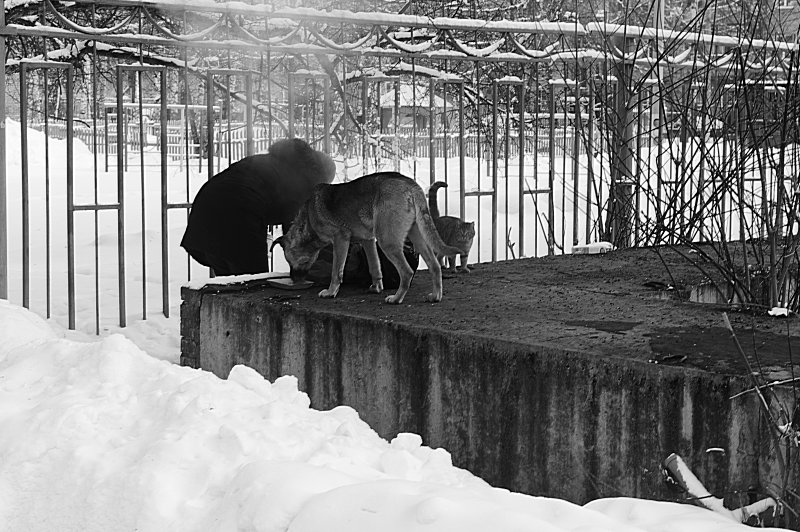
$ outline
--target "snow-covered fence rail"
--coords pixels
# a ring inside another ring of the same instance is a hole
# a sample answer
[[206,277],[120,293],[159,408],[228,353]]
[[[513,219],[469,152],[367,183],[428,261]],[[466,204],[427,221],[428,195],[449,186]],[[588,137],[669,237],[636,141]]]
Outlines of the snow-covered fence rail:
[[[750,229],[760,236],[775,227],[787,234],[794,221],[784,206],[800,169],[796,149],[796,45],[748,37],[730,38],[704,27],[699,19],[681,31],[575,22],[532,22],[285,8],[230,2],[192,6],[164,1],[80,0],[66,4],[7,2],[0,23],[0,47],[11,50],[0,80],[1,121],[20,118],[25,107],[31,119],[0,133],[0,197],[15,198],[23,164],[50,189],[66,181],[58,173],[73,172],[78,188],[70,199],[56,189],[44,195],[46,207],[24,214],[14,205],[0,225],[0,296],[18,296],[22,282],[47,292],[29,302],[49,300],[61,284],[37,281],[51,278],[60,253],[63,204],[73,201],[86,211],[75,214],[91,251],[75,265],[79,289],[96,290],[95,327],[106,322],[103,283],[119,284],[117,297],[141,291],[141,315],[148,315],[147,301],[159,301],[167,313],[181,281],[206,272],[188,260],[178,244],[193,196],[204,181],[236,159],[266,150],[273,141],[290,135],[303,138],[336,158],[342,180],[378,169],[399,169],[426,186],[436,179],[450,183],[440,199],[444,212],[476,221],[477,233],[470,261],[484,261],[571,251],[572,246],[606,238],[620,245],[741,238]],[[34,127],[41,116],[50,116],[46,135],[74,142],[79,153],[68,157],[59,143],[29,142],[17,151],[15,132]],[[63,71],[32,70],[26,92],[18,84],[23,55],[37,55],[41,62],[70,62],[75,68],[71,95]],[[24,216],[44,220],[43,239],[23,250],[20,226]],[[140,275],[119,283],[114,274],[134,262]],[[18,265],[22,253],[42,254],[42,264]],[[70,128],[64,119],[68,99],[78,115]],[[123,213],[112,232],[105,217],[117,208]],[[116,261],[103,255],[107,246],[124,250]],[[132,310],[123,305],[116,316],[121,324]],[[115,236],[135,226],[134,238]],[[117,115],[125,125],[117,135]]]

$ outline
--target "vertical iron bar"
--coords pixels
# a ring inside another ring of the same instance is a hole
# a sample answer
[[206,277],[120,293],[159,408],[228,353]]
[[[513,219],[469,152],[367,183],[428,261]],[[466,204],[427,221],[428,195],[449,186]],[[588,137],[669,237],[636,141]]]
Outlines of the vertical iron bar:
[[43,84],[44,100],[43,104],[44,122],[44,134],[45,147],[44,151],[45,167],[45,238],[46,298],[46,317],[51,318],[51,237],[50,194],[50,139],[48,107],[48,78],[47,71],[44,70]]
[[246,107],[245,111],[246,131],[246,149],[245,156],[250,156],[255,154],[254,137],[253,97],[253,81],[251,72],[247,72],[245,75]]
[[[727,184],[724,177],[720,176],[721,181],[720,185],[722,189],[720,200],[720,232],[721,234],[720,241],[731,241],[733,235],[728,231],[726,231],[726,199],[728,196],[727,191],[731,188]],[[728,165],[729,157],[729,135],[727,129],[727,124],[723,123],[722,130],[722,166]],[[722,101],[729,100],[726,94],[722,94]],[[725,83],[721,81],[720,84]]]
[[[226,106],[223,108],[227,109],[226,123],[227,127],[226,142],[226,157],[229,166],[233,159],[232,148],[232,125],[231,121],[232,109],[231,82],[231,75],[227,73],[225,77],[226,99]],[[218,159],[220,170],[222,166],[221,155],[222,140],[220,137],[220,148],[218,151]],[[230,49],[229,51],[228,64],[230,64]]]
[[[534,105],[534,120],[533,124],[534,128],[533,157],[534,155],[533,166],[533,174],[534,190],[539,191],[539,174],[538,170],[539,150],[539,112],[541,108],[540,93],[540,86],[539,63],[534,63],[534,86],[536,89]],[[539,232],[538,228],[539,212],[538,191],[532,195],[534,210],[534,256],[539,256],[539,250],[538,245],[539,239]]]
[[307,77],[303,79],[303,93],[304,97],[303,112],[303,138],[307,143],[311,144],[314,136],[313,128],[314,124],[309,122],[314,111],[308,107],[316,104],[315,95],[316,85]]
[[120,327],[125,327],[127,322],[126,311],[125,261],[125,232],[124,209],[124,174],[125,166],[124,139],[125,133],[122,124],[124,110],[123,105],[123,72],[122,65],[117,65],[117,92],[116,96],[117,114],[117,200],[119,206],[117,210],[118,218],[117,222],[118,242],[118,264],[119,318]]
[[[442,154],[444,178],[445,183],[449,184],[448,174],[449,158],[448,142],[449,124],[447,120],[447,116],[446,81],[442,82],[443,104],[441,119],[442,129]],[[448,213],[449,201],[449,195],[445,192],[444,199],[445,213]]]
[[[97,117],[100,107],[97,89],[98,85],[97,72],[97,68],[99,60],[96,47],[94,47],[92,54],[92,70],[91,74],[92,84],[93,107],[92,112],[92,134],[93,170],[93,187],[94,191],[93,198],[95,205],[99,203],[98,189],[99,185],[97,146]],[[95,296],[95,330],[97,335],[100,335],[100,278],[99,265],[100,261],[99,238],[99,213],[96,209],[93,214],[94,222],[94,246]],[[92,21],[96,20],[96,8],[94,4],[92,6]],[[107,149],[106,151],[106,163],[107,161]]]
[[324,129],[323,136],[323,149],[326,154],[330,154],[331,150],[331,139],[330,135],[331,123],[331,100],[330,79],[326,76],[323,81],[323,88],[324,92],[323,101],[323,125]]
[[[191,174],[190,167],[190,128],[189,101],[191,97],[189,89],[188,58],[188,53],[185,47],[182,53],[184,62],[182,71],[184,84],[184,93],[183,98],[184,102],[183,111],[183,125],[185,169],[185,189],[186,193],[185,198],[186,203],[190,204],[190,178]],[[191,280],[191,258],[187,252],[186,256],[187,276],[187,280]],[[186,28],[186,12],[183,13],[183,27]],[[186,212],[187,217],[186,222],[188,226],[188,216],[191,209],[187,209]],[[201,158],[201,154],[197,153],[199,161]],[[194,118],[194,111],[192,115]]]
[[392,117],[393,115],[393,123],[394,167],[395,171],[400,171],[400,157],[399,120],[400,98],[400,84],[396,80],[394,83],[394,101]]
[[[29,176],[28,137],[27,133],[28,111],[28,83],[27,79],[28,69],[24,62],[20,69],[20,125],[21,155],[22,201],[22,237],[23,255],[22,259],[23,301],[23,307],[30,308],[30,217],[29,209],[30,205]],[[4,85],[0,90],[5,90]],[[5,157],[5,151],[2,156]]]
[[[272,98],[271,63],[271,53],[268,49],[266,53],[266,60],[268,77],[266,87],[266,91],[268,106],[268,115],[269,119],[268,124],[268,145],[272,145],[273,135],[273,117]],[[268,34],[269,25],[268,20],[265,20],[265,24],[267,33]]]
[[294,76],[292,72],[288,73],[287,94],[288,99],[287,104],[288,107],[287,112],[287,127],[288,129],[287,134],[290,139],[295,137],[294,122],[294,82]]
[[[480,62],[475,62],[475,88],[477,105],[475,110],[476,116],[476,148],[477,170],[477,187],[479,191],[482,189],[481,180],[481,144],[480,140],[481,136],[481,128],[483,124],[481,113]],[[478,231],[476,231],[478,236],[477,243],[478,261],[481,262],[481,246],[480,229],[482,228],[481,219],[481,209],[482,195],[476,196],[477,205],[476,214]]]
[[504,247],[504,255],[506,260],[508,259],[509,245],[508,239],[509,223],[509,214],[508,210],[509,202],[509,188],[510,178],[509,174],[510,142],[510,131],[511,133],[510,121],[511,117],[510,112],[511,84],[506,84],[506,91],[504,135],[504,168],[505,190],[504,235],[506,235],[506,239]]
[[[375,171],[379,170],[382,163],[380,161],[383,157],[383,138],[381,110],[381,82],[379,77],[375,84],[375,90],[374,97],[377,127],[376,129],[377,135],[377,139],[376,166]],[[314,87],[316,88],[316,83],[314,83]]]
[[74,99],[73,66],[69,65],[66,70],[67,80],[67,104],[66,160],[67,202],[67,226],[68,248],[68,328],[74,330],[76,326],[75,268],[75,246],[74,223],[74,111]]
[[361,132],[362,146],[362,158],[363,172],[367,174],[369,165],[368,155],[369,145],[367,135],[367,118],[368,108],[367,103],[368,95],[367,80],[366,75],[363,75],[361,82],[361,114],[362,118],[361,123],[362,128]]
[[144,113],[143,102],[144,90],[142,82],[143,77],[143,72],[139,69],[136,73],[136,82],[138,85],[138,113],[139,141],[140,183],[141,196],[140,200],[141,216],[141,238],[140,242],[141,246],[142,300],[142,319],[147,320],[147,269],[146,232],[145,228],[146,222],[146,192],[144,150],[145,137],[143,112]]
[[[349,105],[347,87],[347,71],[346,56],[342,56],[342,76],[341,81],[343,104],[345,106]],[[344,132],[347,136],[347,124],[345,122]],[[351,148],[348,147],[348,155],[350,154]],[[347,180],[347,175],[345,175],[345,180]]]
[[207,158],[208,176],[209,181],[214,175],[214,165],[213,161],[214,153],[214,127],[213,104],[213,96],[214,92],[213,81],[213,74],[210,69],[207,73],[206,98],[206,110],[207,114],[206,118],[207,136],[207,147],[206,154]]
[[577,245],[579,241],[579,211],[578,207],[579,199],[579,188],[580,184],[579,175],[580,168],[579,161],[580,140],[579,136],[582,131],[581,96],[581,86],[580,81],[581,77],[576,66],[576,71],[574,91],[574,104],[573,141],[573,157],[572,161],[573,183],[573,235],[572,242],[573,246]]
[[164,316],[169,318],[170,310],[169,265],[168,188],[167,184],[168,174],[168,155],[167,151],[168,139],[167,75],[167,70],[163,68],[160,72],[160,97],[161,101],[160,112],[160,133],[161,195],[161,245],[162,267],[162,311]]
[[412,77],[412,93],[411,104],[412,110],[411,114],[412,120],[412,144],[413,154],[412,158],[413,164],[413,171],[412,176],[416,181],[417,173],[417,159],[418,155],[417,136],[417,101],[416,97],[417,89],[417,84],[416,65],[415,58],[411,57]]
[[109,136],[108,113],[109,109],[105,107],[105,102],[103,102],[103,110],[104,132],[104,152],[105,172],[108,173],[109,171],[109,150],[110,152]]
[[435,115],[434,88],[435,86],[433,76],[429,80],[429,118],[428,122],[429,136],[429,184],[433,184],[436,176],[435,167],[434,137]]
[[550,83],[549,106],[549,128],[550,132],[549,151],[548,190],[548,255],[553,255],[555,250],[554,200],[553,195],[555,176],[555,87],[553,83]]
[[564,80],[563,90],[562,113],[563,113],[561,142],[561,188],[562,192],[561,197],[561,242],[560,249],[563,254],[565,252],[566,234],[566,202],[567,190],[566,185],[567,175],[566,171],[567,165],[567,141],[568,119],[568,87],[567,80]]
[[493,116],[492,127],[493,131],[492,148],[493,157],[492,172],[492,248],[491,261],[496,263],[497,257],[497,229],[498,199],[497,195],[498,175],[498,95],[498,80],[493,80]]
[[519,95],[518,99],[519,109],[518,138],[519,147],[518,150],[519,163],[518,212],[518,228],[519,242],[518,253],[520,259],[524,256],[524,240],[525,236],[524,223],[525,174],[525,130],[526,126],[525,115],[525,90],[526,84],[523,70],[522,82],[518,85]]
[[459,192],[459,217],[464,220],[466,215],[465,206],[466,168],[465,165],[465,123],[464,118],[465,110],[464,101],[465,97],[464,82],[462,79],[459,86]]
[[634,205],[633,221],[634,223],[634,240],[632,244],[635,246],[640,246],[641,218],[641,198],[643,186],[641,180],[643,163],[641,154],[642,150],[643,101],[641,91],[638,91],[636,97],[637,99],[636,138],[635,142],[636,150],[634,166],[634,172],[632,178],[633,183]]
[[594,153],[593,140],[595,96],[595,87],[591,75],[586,77],[588,78],[588,114],[586,139],[587,171],[586,198],[585,235],[587,244],[591,242],[591,218],[592,192],[594,180]]

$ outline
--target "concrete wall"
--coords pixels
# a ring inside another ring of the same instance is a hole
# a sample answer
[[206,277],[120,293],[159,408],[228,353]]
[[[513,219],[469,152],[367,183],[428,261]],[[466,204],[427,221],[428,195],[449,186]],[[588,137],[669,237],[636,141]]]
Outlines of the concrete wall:
[[[658,498],[676,498],[665,487],[658,464],[672,452],[678,452],[712,492],[718,495],[758,484],[760,453],[766,448],[758,433],[759,408],[752,394],[731,401],[730,396],[747,384],[705,372],[592,355],[418,327],[366,317],[308,309],[298,302],[185,289],[182,316],[182,364],[205,368],[224,378],[235,364],[246,364],[270,379],[293,373],[317,410],[343,404],[351,406],[382,436],[389,439],[401,431],[421,434],[426,445],[447,448],[457,466],[465,467],[494,485],[522,492],[557,497],[581,503],[603,496],[625,495]],[[726,454],[705,452],[711,447],[726,449]]]

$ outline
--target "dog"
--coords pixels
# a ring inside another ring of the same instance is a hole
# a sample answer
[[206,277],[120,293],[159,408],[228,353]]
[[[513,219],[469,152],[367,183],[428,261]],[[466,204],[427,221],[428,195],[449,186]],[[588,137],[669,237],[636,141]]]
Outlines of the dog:
[[257,273],[269,271],[267,240],[269,225],[288,225],[311,194],[316,184],[333,182],[336,170],[333,160],[325,153],[315,150],[302,139],[280,139],[269,147],[268,153],[249,156],[234,163],[213,177],[200,188],[194,199],[181,245],[197,262],[211,268],[215,275],[231,275]]
[[431,276],[433,291],[427,295],[426,301],[437,302],[442,299],[442,283],[439,256],[459,253],[458,249],[449,247],[441,240],[429,211],[424,190],[411,179],[397,172],[380,172],[361,177],[347,183],[317,185],[311,196],[300,209],[288,232],[273,243],[282,245],[285,257],[290,266],[290,278],[296,282],[304,280],[321,249],[329,244],[333,244],[333,261],[330,286],[319,293],[319,297],[330,298],[336,297],[342,282],[345,263],[350,239],[362,240],[372,280],[368,290],[373,293],[379,293],[383,291],[382,275],[377,249],[378,245],[399,273],[400,283],[396,293],[385,298],[385,302],[392,304],[401,304],[408,290],[414,273],[403,254],[404,241],[408,237],[426,262]]

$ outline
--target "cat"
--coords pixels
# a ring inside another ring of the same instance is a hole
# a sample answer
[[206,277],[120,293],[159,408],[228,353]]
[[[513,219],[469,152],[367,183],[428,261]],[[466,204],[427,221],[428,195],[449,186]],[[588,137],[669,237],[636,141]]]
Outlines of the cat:
[[[439,235],[447,245],[457,248],[461,251],[460,255],[461,271],[466,273],[470,272],[467,260],[475,235],[475,229],[474,222],[466,222],[457,217],[449,216],[441,216],[438,207],[437,192],[439,188],[448,187],[446,183],[437,180],[429,187],[428,195],[429,209]],[[455,263],[456,255],[447,255],[440,257],[442,266],[452,273],[457,271]]]

